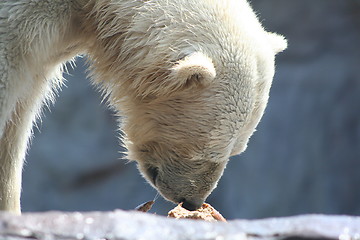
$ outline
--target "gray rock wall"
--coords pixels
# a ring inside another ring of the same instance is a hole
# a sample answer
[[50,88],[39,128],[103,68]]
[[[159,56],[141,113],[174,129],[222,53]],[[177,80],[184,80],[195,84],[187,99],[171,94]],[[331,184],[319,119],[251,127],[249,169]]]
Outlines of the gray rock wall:
[[[231,160],[218,187],[207,200],[227,218],[257,218],[308,213],[345,214],[360,215],[360,49],[360,2],[356,0],[271,0],[253,0],[252,4],[268,30],[279,32],[288,38],[289,48],[278,56],[277,69],[267,110],[245,153]],[[80,59],[77,67],[67,78],[68,82],[51,111],[47,111],[35,135],[25,166],[22,203],[24,211],[67,210],[89,211],[94,210],[131,209],[140,203],[154,198],[156,193],[138,174],[135,164],[121,160],[120,148],[116,136],[116,118],[100,102],[101,98],[84,79],[84,68]],[[154,206],[154,211],[162,215],[173,206],[160,198]]]

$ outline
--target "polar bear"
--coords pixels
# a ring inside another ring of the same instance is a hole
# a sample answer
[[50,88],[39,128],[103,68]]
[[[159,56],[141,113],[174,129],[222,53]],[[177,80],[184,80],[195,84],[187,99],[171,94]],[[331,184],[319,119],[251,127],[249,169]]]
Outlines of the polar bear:
[[282,36],[266,32],[246,0],[45,0],[1,0],[0,8],[0,209],[20,213],[21,174],[26,150],[32,131],[32,125],[41,112],[41,107],[54,101],[54,94],[61,88],[63,65],[81,53],[87,56],[93,83],[101,88],[110,105],[122,116],[123,141],[128,150],[128,158],[137,162],[140,172],[165,198],[175,203],[182,202],[184,207],[191,210],[198,208],[216,186],[231,155],[238,154],[245,150],[249,138],[254,131],[263,113],[268,100],[269,91],[274,73],[274,56],[286,48],[286,41]]

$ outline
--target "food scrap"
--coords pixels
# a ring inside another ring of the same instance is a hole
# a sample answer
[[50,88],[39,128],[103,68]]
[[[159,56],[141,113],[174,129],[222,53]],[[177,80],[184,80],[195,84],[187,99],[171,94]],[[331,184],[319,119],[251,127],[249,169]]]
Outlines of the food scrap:
[[151,208],[155,202],[156,201],[152,200],[147,202],[146,202],[142,204],[141,204],[135,208],[135,210],[143,212],[148,212]]
[[168,213],[168,217],[172,217],[177,219],[181,218],[194,219],[199,219],[207,221],[213,222],[217,221],[226,222],[226,219],[216,210],[209,204],[205,203],[197,210],[195,211],[190,211],[182,207],[182,203],[178,205]]

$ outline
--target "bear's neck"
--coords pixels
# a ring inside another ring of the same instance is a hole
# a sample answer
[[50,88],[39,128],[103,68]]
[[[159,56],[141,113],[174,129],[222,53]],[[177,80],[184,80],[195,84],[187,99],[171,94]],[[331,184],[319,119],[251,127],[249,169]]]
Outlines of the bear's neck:
[[165,64],[170,64],[169,57],[164,53],[159,51],[159,57],[152,54],[158,43],[157,39],[152,39],[145,30],[134,27],[134,19],[138,14],[139,8],[145,3],[142,1],[132,1],[128,0],[118,1],[106,1],[93,1],[84,6],[86,16],[82,26],[85,36],[89,36],[87,54],[90,65],[90,74],[93,82],[102,88],[109,101],[119,109],[125,109],[123,99],[128,103],[130,98],[132,98],[131,102],[141,99],[145,96],[145,92],[151,88],[151,84],[144,83],[145,79],[149,82],[154,82],[158,79],[163,79],[169,74],[167,70],[171,68]]

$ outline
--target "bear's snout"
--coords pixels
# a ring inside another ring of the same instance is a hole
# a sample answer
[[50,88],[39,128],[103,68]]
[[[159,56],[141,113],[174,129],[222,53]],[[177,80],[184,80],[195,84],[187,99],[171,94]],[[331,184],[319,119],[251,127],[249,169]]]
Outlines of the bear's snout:
[[182,202],[182,207],[190,211],[194,211],[200,208],[204,202],[202,199],[193,199],[189,200],[185,199],[181,199],[184,200],[180,202]]
[[138,167],[143,176],[165,199],[177,204],[181,203],[184,208],[190,211],[194,211],[200,208],[213,189],[216,187],[218,181],[221,176],[226,165],[226,161],[222,162],[215,162],[202,160],[200,161],[181,160],[177,159],[177,161],[153,160],[154,163],[150,163],[148,159],[155,159],[151,157],[144,161],[138,161]]

